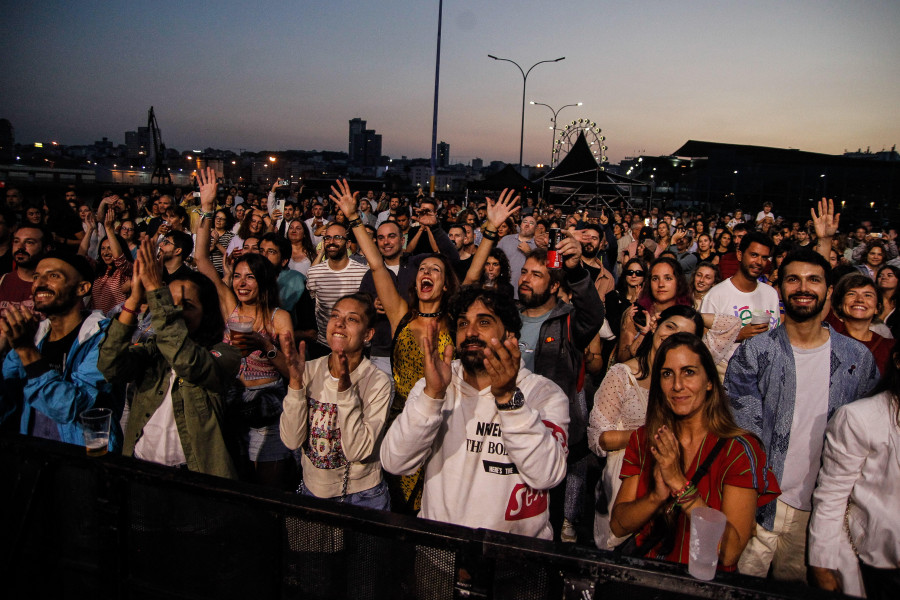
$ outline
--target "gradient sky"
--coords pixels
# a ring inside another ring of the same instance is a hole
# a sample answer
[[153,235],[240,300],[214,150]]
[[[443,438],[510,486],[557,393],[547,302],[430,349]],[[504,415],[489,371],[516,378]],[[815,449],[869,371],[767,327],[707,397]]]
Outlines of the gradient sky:
[[[900,35],[900,2],[764,1],[740,2],[605,2],[598,0],[446,0],[444,7],[438,139],[450,143],[452,160],[518,161],[522,77],[513,65],[488,59],[487,54],[513,59],[526,68],[537,61],[565,56],[566,61],[535,67],[528,79],[528,99],[556,106],[582,101],[584,106],[563,110],[560,122],[586,116],[603,128],[613,163],[633,153],[670,154],[688,139],[787,147],[836,154],[861,147],[879,150],[900,142]],[[437,0],[260,2],[123,1],[3,2],[4,35],[0,44],[0,117],[12,121],[18,143],[55,140],[65,144],[85,144],[105,136],[124,144],[124,132],[145,124],[148,107],[154,105],[166,145],[180,149],[209,147],[256,150],[303,149],[347,150],[348,120],[359,116],[382,135],[385,155],[430,156]],[[525,163],[547,162],[551,143],[547,108],[525,107]]]

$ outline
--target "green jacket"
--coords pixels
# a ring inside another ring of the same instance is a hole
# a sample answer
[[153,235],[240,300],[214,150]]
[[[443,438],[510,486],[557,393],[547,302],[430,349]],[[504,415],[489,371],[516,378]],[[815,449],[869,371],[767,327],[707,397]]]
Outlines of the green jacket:
[[152,326],[156,333],[146,343],[132,344],[131,340],[135,327],[122,324],[117,318],[113,320],[100,347],[98,367],[109,382],[116,384],[135,383],[136,390],[125,430],[123,455],[131,456],[144,427],[165,398],[172,369],[178,377],[172,389],[173,408],[176,425],[189,469],[198,472],[236,479],[237,471],[226,446],[223,433],[225,390],[234,382],[240,363],[240,352],[228,344],[220,343],[209,349],[198,345],[190,339],[179,307],[174,306],[170,291],[165,287],[147,293]]

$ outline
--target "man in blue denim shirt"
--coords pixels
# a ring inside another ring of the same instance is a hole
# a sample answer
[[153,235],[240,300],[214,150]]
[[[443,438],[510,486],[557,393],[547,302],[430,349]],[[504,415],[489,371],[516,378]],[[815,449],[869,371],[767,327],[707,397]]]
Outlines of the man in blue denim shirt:
[[778,500],[759,509],[757,513],[757,528],[738,564],[740,572],[765,578],[772,564],[774,578],[806,582],[805,550],[807,525],[811,508],[811,499],[819,466],[827,421],[839,407],[862,397],[875,385],[878,376],[873,357],[866,347],[855,340],[836,333],[823,323],[823,309],[831,292],[831,267],[822,256],[810,250],[801,249],[789,254],[780,265],[780,289],[785,308],[785,322],[775,329],[752,338],[739,347],[729,364],[725,380],[737,424],[759,437],[766,447],[768,465],[778,479],[783,494]]
[[35,309],[48,317],[40,324],[34,314],[26,308],[9,307],[0,322],[0,347],[11,348],[3,362],[3,383],[0,387],[0,422],[20,414],[19,433],[84,446],[79,414],[91,407],[101,406],[113,409],[109,450],[117,450],[122,442],[117,420],[121,415],[121,403],[113,404],[111,388],[97,368],[98,348],[108,322],[99,311],[88,313],[84,310],[84,299],[90,295],[93,272],[88,262],[81,256],[52,253],[40,261],[35,270],[32,292]]

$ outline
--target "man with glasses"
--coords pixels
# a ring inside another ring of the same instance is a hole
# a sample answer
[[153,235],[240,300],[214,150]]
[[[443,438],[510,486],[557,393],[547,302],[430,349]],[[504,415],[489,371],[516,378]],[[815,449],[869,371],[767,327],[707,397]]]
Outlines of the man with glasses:
[[334,303],[343,296],[359,291],[362,279],[369,270],[367,266],[349,259],[347,249],[349,232],[343,224],[333,223],[326,228],[322,238],[324,245],[326,261],[313,266],[308,270],[307,288],[315,302],[315,309],[317,329],[317,343],[308,345],[310,358],[316,358],[327,355],[331,350],[326,339],[326,329]]
[[172,230],[167,233],[159,243],[159,255],[162,259],[164,268],[163,279],[167,286],[172,281],[185,278],[192,270],[185,263],[185,259],[192,254],[194,245],[191,235],[181,231]]

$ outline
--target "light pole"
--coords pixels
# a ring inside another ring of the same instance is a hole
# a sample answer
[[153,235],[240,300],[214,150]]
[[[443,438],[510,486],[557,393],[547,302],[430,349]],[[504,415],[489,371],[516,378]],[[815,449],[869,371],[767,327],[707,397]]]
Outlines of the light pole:
[[553,115],[552,120],[553,137],[551,141],[551,155],[550,168],[554,168],[554,149],[555,137],[557,129],[557,118],[559,113],[565,108],[569,107],[582,106],[582,101],[574,104],[567,104],[556,110],[553,109],[550,105],[533,101],[530,101],[530,104],[544,106],[551,110]]
[[503,58],[499,58],[493,55],[487,55],[493,59],[499,61],[509,62],[515,65],[519,70],[523,77],[522,111],[521,116],[520,143],[519,166],[519,172],[521,173],[523,158],[524,128],[525,104],[527,78],[533,68],[540,64],[554,62],[558,62],[566,58],[562,57],[556,59],[539,61],[533,65],[525,72],[517,62],[512,60]]

